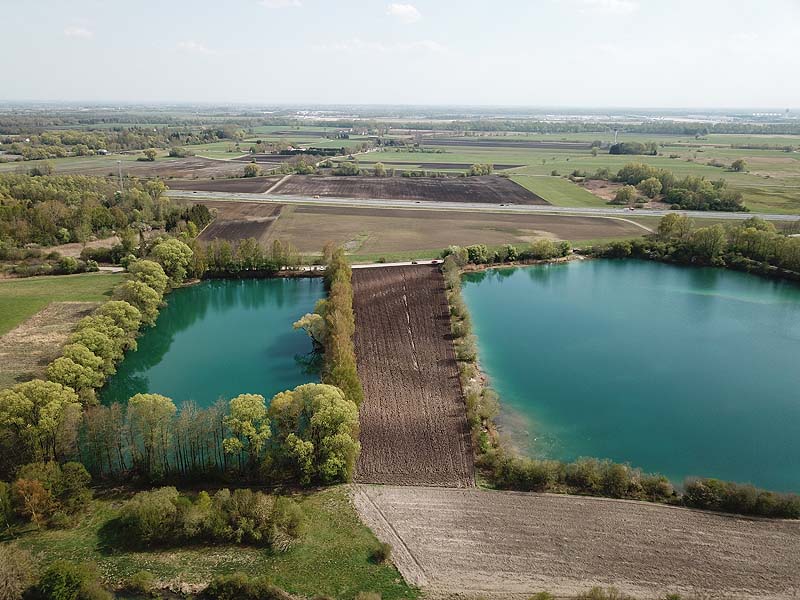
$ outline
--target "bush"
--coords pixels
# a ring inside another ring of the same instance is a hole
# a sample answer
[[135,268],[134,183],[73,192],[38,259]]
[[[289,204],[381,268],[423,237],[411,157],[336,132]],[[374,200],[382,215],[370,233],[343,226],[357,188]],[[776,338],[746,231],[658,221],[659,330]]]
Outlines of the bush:
[[203,491],[193,500],[170,486],[152,491],[138,493],[124,505],[120,513],[119,524],[124,537],[135,547],[169,546],[186,542],[197,542],[236,543],[270,547],[274,550],[285,551],[301,535],[304,517],[298,505],[289,498],[281,498],[247,489],[238,489],[231,493],[229,489],[222,489],[212,497]]
[[0,548],[0,600],[15,600],[21,598],[34,582],[34,567],[29,553],[13,545],[3,544]]
[[37,591],[42,597],[51,600],[111,600],[112,595],[100,586],[97,573],[93,568],[85,564],[78,564],[62,560],[54,562],[41,576]]
[[128,579],[126,587],[128,591],[136,594],[149,595],[153,590],[155,586],[155,579],[152,573],[145,571],[139,571]]
[[708,510],[769,517],[786,518],[800,518],[800,496],[789,494],[780,494],[759,489],[752,486],[739,484],[709,478],[707,479],[694,479],[686,482],[683,498],[684,505]]
[[370,557],[372,561],[377,564],[384,564],[390,562],[391,559],[392,547],[389,543],[379,543],[377,547],[373,550]]
[[214,577],[201,596],[210,600],[292,600],[291,596],[281,589],[271,584],[266,577],[252,578],[242,573],[236,573],[229,575],[219,575]]

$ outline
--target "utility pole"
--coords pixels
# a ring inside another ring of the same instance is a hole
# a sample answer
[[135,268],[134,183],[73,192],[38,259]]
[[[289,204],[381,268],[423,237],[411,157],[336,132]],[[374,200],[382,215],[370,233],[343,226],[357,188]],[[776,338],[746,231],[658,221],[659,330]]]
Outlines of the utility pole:
[[120,191],[124,193],[124,187],[122,175],[122,162],[123,161],[119,160],[117,161],[118,165],[118,176]]

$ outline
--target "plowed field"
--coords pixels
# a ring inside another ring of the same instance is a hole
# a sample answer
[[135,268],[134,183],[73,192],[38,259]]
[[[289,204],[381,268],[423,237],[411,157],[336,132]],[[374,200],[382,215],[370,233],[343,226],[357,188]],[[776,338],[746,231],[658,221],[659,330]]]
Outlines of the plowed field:
[[245,203],[222,201],[198,201],[193,203],[204,204],[216,212],[215,220],[200,234],[198,239],[203,242],[210,242],[215,239],[226,240],[235,244],[247,238],[254,238],[266,247],[268,243],[268,236],[270,228],[279,217],[282,205],[251,202]]
[[366,396],[360,410],[362,451],[357,466],[355,480],[362,482],[410,485],[469,487],[474,485],[473,458],[462,390],[450,335],[449,314],[442,276],[437,267],[423,266],[361,269],[354,271],[355,347],[359,374]]
[[528,493],[401,487],[356,486],[354,500],[363,520],[382,541],[392,544],[394,561],[407,580],[422,587],[427,597],[527,599],[538,591],[549,591],[559,597],[572,597],[594,586],[612,586],[639,599],[664,598],[667,593],[680,593],[684,598],[711,599],[797,599],[800,592],[800,522],[752,519],[632,501]]
[[507,178],[496,176],[472,177],[441,177],[431,178],[387,177],[383,178],[363,176],[357,177],[327,176],[293,176],[275,190],[276,194],[365,199],[388,199],[451,202],[468,202],[496,204],[545,205],[549,202]]

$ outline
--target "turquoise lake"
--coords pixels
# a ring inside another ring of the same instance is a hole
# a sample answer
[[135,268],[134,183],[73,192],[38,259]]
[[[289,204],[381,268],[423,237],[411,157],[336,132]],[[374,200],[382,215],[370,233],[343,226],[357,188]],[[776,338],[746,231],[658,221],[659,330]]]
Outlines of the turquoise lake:
[[520,448],[532,456],[565,460],[591,456],[627,462],[646,471],[663,473],[679,484],[688,476],[705,476],[750,483],[771,489],[800,492],[800,286],[717,269],[681,267],[641,261],[592,260],[531,267],[493,270],[464,275],[463,293],[478,337],[481,366],[500,395],[504,413],[500,421]]
[[192,400],[202,407],[209,406],[221,398],[228,399],[242,393],[258,393],[269,399],[277,393],[318,379],[318,374],[307,361],[312,348],[311,340],[303,331],[294,331],[291,324],[307,312],[312,312],[317,301],[324,296],[322,279],[276,279],[208,281],[191,287],[178,289],[167,296],[167,306],[162,309],[155,327],[147,329],[138,342],[138,350],[127,355],[100,395],[104,403],[123,402],[136,393],[158,393],[172,398],[179,407],[183,401]]

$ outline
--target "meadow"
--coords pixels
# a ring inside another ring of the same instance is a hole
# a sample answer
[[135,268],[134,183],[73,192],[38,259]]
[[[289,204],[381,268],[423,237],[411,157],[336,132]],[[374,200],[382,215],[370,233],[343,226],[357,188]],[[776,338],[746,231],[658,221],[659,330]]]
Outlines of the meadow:
[[0,335],[4,334],[35,314],[52,302],[74,301],[79,302],[101,302],[109,299],[114,286],[122,281],[123,275],[104,273],[90,273],[73,275],[36,277],[21,279],[0,280]]

